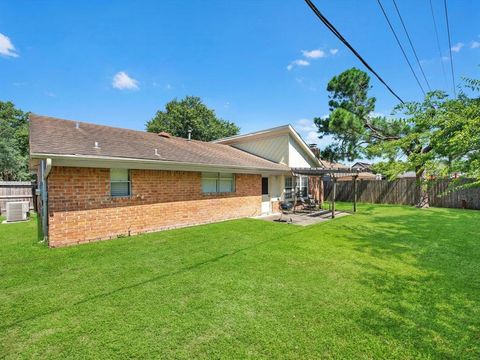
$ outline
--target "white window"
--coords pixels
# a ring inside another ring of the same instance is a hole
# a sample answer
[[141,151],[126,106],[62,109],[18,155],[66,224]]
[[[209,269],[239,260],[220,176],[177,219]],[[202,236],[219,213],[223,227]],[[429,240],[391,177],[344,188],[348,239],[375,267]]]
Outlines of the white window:
[[111,197],[123,197],[130,196],[131,191],[130,180],[130,173],[128,169],[110,169],[110,177]]
[[297,178],[297,182],[296,187],[297,196],[302,197],[307,197],[308,195],[308,177],[306,176],[301,176]]
[[285,199],[292,199],[293,197],[293,191],[292,193],[293,185],[293,179],[291,176],[287,176],[286,178],[285,176]]
[[306,176],[301,176],[294,178],[290,176],[286,177],[285,178],[285,199],[291,199],[295,196],[293,191],[294,187],[293,185],[295,181],[295,193],[297,197],[307,197],[308,195],[308,177]]
[[235,192],[235,187],[234,174],[230,173],[208,173],[204,172],[206,173],[202,173],[202,192],[207,193],[216,193]]

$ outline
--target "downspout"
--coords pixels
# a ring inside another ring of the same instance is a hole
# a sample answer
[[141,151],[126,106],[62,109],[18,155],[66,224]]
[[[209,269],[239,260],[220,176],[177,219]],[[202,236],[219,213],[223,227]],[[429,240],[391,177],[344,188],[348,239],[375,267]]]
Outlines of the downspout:
[[45,180],[47,179],[52,167],[52,160],[51,158],[47,158],[45,164],[45,172],[44,176]]
[[52,167],[52,158],[46,158],[42,165],[43,165],[42,174],[42,187],[41,191],[42,209],[42,227],[44,240],[48,240],[48,194],[47,179],[51,171]]

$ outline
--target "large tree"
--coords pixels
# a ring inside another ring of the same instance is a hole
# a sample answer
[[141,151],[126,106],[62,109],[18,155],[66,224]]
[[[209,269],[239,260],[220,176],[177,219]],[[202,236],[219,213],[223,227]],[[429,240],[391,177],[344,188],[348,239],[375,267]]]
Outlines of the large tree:
[[417,179],[417,207],[428,207],[428,196],[425,179],[428,173],[437,168],[439,159],[432,143],[432,137],[438,129],[437,114],[446,96],[443,92],[430,92],[422,102],[413,102],[402,104],[395,109],[394,114],[399,117],[391,118],[374,115],[376,99],[367,95],[370,88],[370,78],[366,73],[356,68],[352,68],[335,77],[328,83],[330,114],[327,118],[318,118],[314,119],[316,125],[321,136],[332,135],[334,140],[332,146],[346,159],[351,161],[357,158],[381,158],[385,160],[378,165],[377,169],[393,178],[402,172],[411,170],[415,171]]
[[28,114],[16,108],[12,102],[4,102],[0,101],[0,179],[5,181],[22,180],[27,180],[31,178],[28,167],[28,155],[29,151],[28,136]]
[[189,129],[191,131],[192,139],[207,141],[215,140],[220,138],[238,134],[240,129],[234,123],[221,119],[217,117],[214,110],[208,108],[199,97],[188,96],[181,100],[176,99],[166,104],[165,111],[158,111],[154,117],[146,123],[146,129],[150,132],[167,132],[175,136],[187,138]]

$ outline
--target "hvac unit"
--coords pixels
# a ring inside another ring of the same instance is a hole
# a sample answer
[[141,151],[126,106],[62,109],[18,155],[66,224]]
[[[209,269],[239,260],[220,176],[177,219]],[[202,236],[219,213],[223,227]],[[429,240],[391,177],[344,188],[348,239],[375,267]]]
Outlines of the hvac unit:
[[27,220],[27,213],[29,209],[29,202],[9,202],[6,204],[7,222],[9,222],[22,221]]

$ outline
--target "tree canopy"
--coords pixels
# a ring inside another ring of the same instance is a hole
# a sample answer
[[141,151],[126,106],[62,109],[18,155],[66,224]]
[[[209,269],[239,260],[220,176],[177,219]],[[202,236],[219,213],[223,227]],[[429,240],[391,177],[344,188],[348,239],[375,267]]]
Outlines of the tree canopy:
[[150,132],[167,132],[175,136],[187,138],[189,129],[191,131],[191,137],[196,140],[209,141],[238,134],[240,129],[232,122],[221,119],[217,117],[214,110],[208,108],[199,97],[188,96],[181,100],[175,99],[166,104],[165,111],[158,111],[152,119],[146,123],[146,130]]
[[[378,158],[382,160],[376,164],[376,169],[392,178],[406,171],[415,171],[418,182],[418,206],[428,206],[428,198],[424,179],[429,175],[447,174],[455,169],[480,179],[479,167],[480,163],[480,115],[479,99],[470,99],[464,94],[457,99],[448,99],[444,92],[436,91],[428,93],[423,101],[400,104],[394,110],[391,117],[374,115],[375,98],[369,97],[370,79],[365,72],[352,68],[335,77],[328,83],[330,114],[328,118],[319,118],[313,119],[321,136],[332,135],[334,140],[329,149],[334,152],[337,158],[352,161],[357,158]],[[473,90],[478,89],[478,82],[468,79],[467,84]]]
[[28,114],[16,108],[12,102],[4,102],[0,101],[0,179],[4,181],[27,180],[31,178],[28,167],[29,146],[28,139]]

